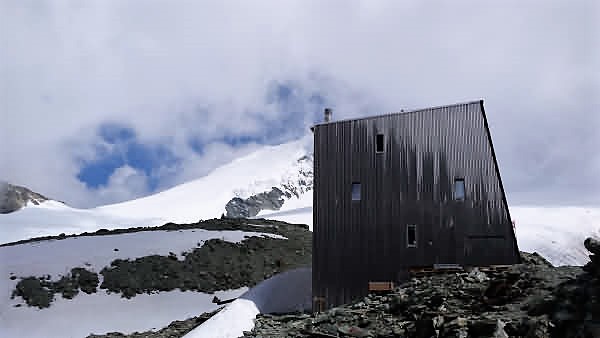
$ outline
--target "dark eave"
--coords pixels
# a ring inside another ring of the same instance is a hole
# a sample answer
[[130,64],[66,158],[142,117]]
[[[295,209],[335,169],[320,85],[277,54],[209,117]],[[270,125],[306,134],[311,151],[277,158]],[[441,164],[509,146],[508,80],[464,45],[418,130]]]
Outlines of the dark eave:
[[457,106],[463,105],[474,104],[479,104],[483,105],[483,100],[471,101],[439,106],[430,107],[418,109],[407,111],[387,113],[378,115],[374,115],[360,118],[351,118],[318,123],[310,127],[311,131],[314,131],[314,128],[318,126],[338,123],[352,121],[371,119],[374,119],[384,117],[397,115],[404,114],[416,113],[434,109],[440,109]]

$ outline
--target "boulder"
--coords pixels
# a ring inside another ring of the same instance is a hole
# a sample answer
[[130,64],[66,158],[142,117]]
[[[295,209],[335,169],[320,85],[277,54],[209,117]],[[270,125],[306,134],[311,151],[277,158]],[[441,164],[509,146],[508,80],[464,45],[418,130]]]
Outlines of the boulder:
[[14,185],[0,181],[0,214],[13,212],[19,210],[30,202],[36,205],[49,199],[42,195],[32,191],[24,187]]
[[584,242],[584,245],[586,249],[594,254],[600,255],[600,240],[590,237],[591,238],[587,238]]
[[587,250],[591,252],[590,258],[590,262],[584,266],[584,270],[589,273],[593,274],[600,277],[600,240],[591,237],[584,240],[584,245]]
[[235,197],[228,202],[225,207],[227,213],[225,217],[236,218],[247,218],[256,216],[262,210],[279,210],[284,202],[283,196],[285,195],[283,191],[275,187],[274,187],[269,191],[268,191],[253,195],[246,199]]

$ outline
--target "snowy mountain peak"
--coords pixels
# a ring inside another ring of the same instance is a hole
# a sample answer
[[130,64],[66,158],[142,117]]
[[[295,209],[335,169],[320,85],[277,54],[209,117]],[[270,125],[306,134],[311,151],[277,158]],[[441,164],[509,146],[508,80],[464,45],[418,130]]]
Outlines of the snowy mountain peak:
[[[261,182],[259,185],[254,182],[251,188],[237,189],[234,191],[235,197],[230,200],[225,207],[228,217],[252,217],[256,216],[263,210],[272,210],[277,211],[289,200],[293,198],[300,199],[307,192],[312,190],[313,180],[313,155],[311,153],[302,156],[290,165],[290,167],[283,173],[279,179],[275,178],[269,182]],[[266,190],[250,195],[249,191],[257,191],[256,187],[263,185],[265,187],[272,186]]]
[[201,219],[217,218],[226,212],[226,205],[234,198],[244,199],[277,189],[269,198],[274,204],[269,208],[263,206],[255,210],[277,210],[284,211],[305,206],[305,201],[312,201],[312,158],[310,137],[274,146],[265,146],[253,152],[215,169],[207,175],[158,193],[141,198],[120,203],[89,209],[78,209],[50,200],[36,205],[32,202],[16,212],[0,216],[0,244],[36,237],[54,235],[64,232],[70,234],[95,231],[102,228],[109,229],[145,226],[159,226],[169,222],[180,223],[194,223]]
[[29,204],[38,205],[43,202],[49,200],[48,198],[38,193],[32,191],[24,187],[10,184],[6,182],[0,182],[0,213],[5,214],[16,211]]
[[256,151],[217,168],[205,176],[147,197],[121,203],[95,208],[99,211],[125,217],[149,218],[172,222],[185,223],[194,222],[200,219],[207,219],[221,216],[226,211],[225,207],[232,198],[247,199],[262,193],[268,193],[274,188],[281,190],[286,198],[299,195],[312,187],[312,156],[307,149],[307,137],[299,140],[275,146],[266,146]]

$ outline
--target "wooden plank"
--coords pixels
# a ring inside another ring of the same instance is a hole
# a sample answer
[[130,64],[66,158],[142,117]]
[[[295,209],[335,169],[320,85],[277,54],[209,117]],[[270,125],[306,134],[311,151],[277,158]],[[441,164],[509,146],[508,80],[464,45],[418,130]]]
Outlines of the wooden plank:
[[371,291],[392,291],[394,288],[394,283],[390,281],[386,281],[388,282],[369,282],[368,285],[368,290]]
[[461,265],[457,264],[443,264],[439,263],[433,265],[433,269],[438,270],[461,270],[463,269]]

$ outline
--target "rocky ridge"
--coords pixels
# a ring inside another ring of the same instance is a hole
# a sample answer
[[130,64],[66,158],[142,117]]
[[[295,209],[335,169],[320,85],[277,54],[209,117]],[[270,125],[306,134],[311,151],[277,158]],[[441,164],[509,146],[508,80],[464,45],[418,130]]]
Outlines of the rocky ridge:
[[38,193],[32,191],[24,187],[14,185],[4,182],[0,182],[0,214],[4,214],[13,212],[19,210],[30,202],[36,205],[45,201],[49,199],[48,198]]
[[250,196],[249,198],[243,199],[239,197],[235,197],[228,202],[225,207],[227,217],[243,218],[254,217],[262,210],[279,210],[283,206],[285,193],[281,190],[275,187],[273,187],[270,191],[257,194]]
[[240,192],[226,204],[225,208],[227,217],[238,218],[247,218],[256,216],[262,210],[278,210],[282,207],[286,200],[293,198],[299,198],[301,194],[312,189],[313,181],[313,155],[309,154],[299,158],[285,175],[281,179],[278,186],[274,186],[269,190],[253,194],[246,198],[242,197],[243,194]]

